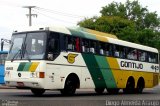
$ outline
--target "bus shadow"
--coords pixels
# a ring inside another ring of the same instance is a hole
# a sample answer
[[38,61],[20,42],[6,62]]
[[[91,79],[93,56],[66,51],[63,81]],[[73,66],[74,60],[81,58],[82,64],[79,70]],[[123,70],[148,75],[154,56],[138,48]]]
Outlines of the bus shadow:
[[55,92],[57,93],[48,92],[46,93],[45,93],[41,96],[36,96],[31,93],[20,94],[12,95],[13,96],[23,97],[21,96],[26,97],[41,97],[39,98],[44,97],[68,97],[66,98],[73,97],[91,97],[96,96],[94,97],[107,96],[123,96],[134,95],[138,96],[152,94],[157,94],[153,92],[144,92],[141,94],[126,94],[122,92],[121,92],[117,94],[110,94],[106,92],[102,94],[99,94],[92,92],[79,93],[79,92],[71,96],[60,95],[62,94]]

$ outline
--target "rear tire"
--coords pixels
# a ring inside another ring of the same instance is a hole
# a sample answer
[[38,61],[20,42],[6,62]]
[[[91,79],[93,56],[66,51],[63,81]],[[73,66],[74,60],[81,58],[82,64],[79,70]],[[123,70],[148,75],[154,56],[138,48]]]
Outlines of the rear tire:
[[66,80],[64,89],[61,89],[60,91],[62,95],[74,95],[76,91],[77,86],[76,85],[77,82],[76,81],[74,77],[68,77],[70,78],[66,78],[68,79]]
[[144,79],[140,79],[142,80],[139,80],[137,84],[137,88],[135,90],[136,93],[142,93],[145,85],[144,83]]
[[142,93],[144,88],[141,86],[137,86],[137,89],[136,87],[135,92],[141,94]]
[[45,89],[40,89],[32,88],[31,91],[35,96],[42,96],[45,91]]
[[105,88],[95,88],[95,92],[98,94],[103,94]]

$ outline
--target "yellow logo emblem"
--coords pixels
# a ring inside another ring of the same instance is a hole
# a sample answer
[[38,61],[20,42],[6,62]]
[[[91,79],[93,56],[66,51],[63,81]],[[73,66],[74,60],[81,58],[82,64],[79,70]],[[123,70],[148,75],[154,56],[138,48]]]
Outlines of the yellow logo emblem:
[[75,61],[75,57],[79,56],[77,55],[79,54],[74,54],[70,53],[66,56],[64,56],[67,60],[69,63],[73,64]]

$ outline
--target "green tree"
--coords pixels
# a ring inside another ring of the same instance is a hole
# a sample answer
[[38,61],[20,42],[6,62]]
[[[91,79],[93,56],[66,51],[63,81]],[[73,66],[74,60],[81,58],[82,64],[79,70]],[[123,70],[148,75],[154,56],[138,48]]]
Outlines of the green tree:
[[160,19],[157,14],[156,12],[148,12],[150,11],[146,8],[148,7],[142,7],[138,1],[133,1],[127,0],[124,4],[116,2],[113,2],[109,4],[104,7],[103,6],[101,12],[100,10],[101,15],[100,17],[86,18],[78,23],[81,27],[85,27],[91,29],[104,32],[115,34],[120,39],[126,40],[132,42],[138,43],[158,48],[160,51],[160,33],[158,29],[160,29],[159,27],[160,25]]

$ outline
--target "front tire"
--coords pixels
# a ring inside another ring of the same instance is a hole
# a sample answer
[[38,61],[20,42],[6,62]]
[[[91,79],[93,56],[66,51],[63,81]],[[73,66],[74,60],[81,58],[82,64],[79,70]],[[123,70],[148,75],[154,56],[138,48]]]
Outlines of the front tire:
[[69,77],[71,78],[67,78],[67,80],[66,80],[64,89],[61,89],[60,91],[62,95],[74,95],[76,91],[76,81],[74,77]]
[[45,91],[45,89],[40,89],[32,88],[31,91],[35,96],[42,96]]

